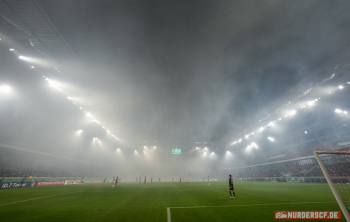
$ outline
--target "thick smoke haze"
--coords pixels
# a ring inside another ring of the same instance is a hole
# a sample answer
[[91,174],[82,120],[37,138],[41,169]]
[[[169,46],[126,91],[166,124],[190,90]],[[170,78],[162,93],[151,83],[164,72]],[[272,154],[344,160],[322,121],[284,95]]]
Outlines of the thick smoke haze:
[[[48,60],[21,40],[8,41],[6,46],[2,46],[0,64],[2,68],[1,81],[6,82],[14,88],[10,98],[1,98],[0,106],[1,122],[1,143],[38,151],[54,154],[57,161],[66,158],[85,161],[80,167],[85,175],[103,172],[107,177],[118,171],[120,176],[128,178],[147,175],[158,177],[174,176],[199,177],[218,173],[218,167],[243,164],[243,160],[228,159],[225,148],[231,143],[235,135],[243,130],[247,122],[260,119],[259,112],[305,77],[350,45],[350,15],[348,11],[350,2],[344,1],[126,1],[98,1],[86,0],[68,1],[38,0],[41,6],[76,56],[80,67],[74,70],[65,69],[59,74],[49,67],[24,72],[20,61],[8,52],[8,45],[44,60]],[[10,37],[22,32],[1,17],[0,22],[2,35]],[[89,111],[101,124],[109,129],[121,142],[117,141],[79,110],[79,105]],[[63,92],[59,94],[49,87],[42,76],[48,76],[61,84]],[[171,148],[183,148],[183,154],[177,156],[171,155]],[[31,152],[21,151],[29,154],[31,159],[23,160],[33,164],[37,161]],[[199,150],[194,150],[195,142],[201,142]],[[206,145],[211,149],[205,156],[203,149]],[[76,106],[67,99],[67,95],[76,101]],[[102,141],[98,144],[93,141],[95,137]],[[79,135],[75,132],[80,129],[84,131]]]

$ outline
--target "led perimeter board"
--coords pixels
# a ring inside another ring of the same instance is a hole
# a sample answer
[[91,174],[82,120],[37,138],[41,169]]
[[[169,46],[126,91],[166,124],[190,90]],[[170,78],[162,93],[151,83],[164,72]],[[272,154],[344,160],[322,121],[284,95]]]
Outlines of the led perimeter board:
[[172,149],[172,154],[181,154],[181,149],[175,148],[176,149]]

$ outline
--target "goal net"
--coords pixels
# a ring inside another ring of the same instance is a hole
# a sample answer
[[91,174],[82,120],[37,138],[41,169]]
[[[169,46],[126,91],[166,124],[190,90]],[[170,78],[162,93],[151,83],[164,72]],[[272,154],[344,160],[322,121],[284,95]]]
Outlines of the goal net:
[[321,170],[327,181],[341,209],[347,221],[350,222],[349,212],[350,210],[350,148],[345,148],[340,151],[313,151]]

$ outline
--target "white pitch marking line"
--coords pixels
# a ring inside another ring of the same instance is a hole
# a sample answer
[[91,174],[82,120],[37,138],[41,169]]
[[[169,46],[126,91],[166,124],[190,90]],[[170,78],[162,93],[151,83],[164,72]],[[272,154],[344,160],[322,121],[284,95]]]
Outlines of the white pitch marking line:
[[260,206],[271,205],[275,205],[286,204],[284,205],[293,204],[311,204],[328,203],[333,203],[337,201],[329,201],[327,202],[305,202],[287,203],[283,203],[265,204],[260,204],[242,205],[234,205],[216,206],[198,206],[180,207],[169,207],[167,208],[170,212],[170,208],[174,209],[189,208],[212,208],[229,207],[239,207]]
[[75,192],[65,193],[61,194],[48,196],[36,198],[26,200],[14,202],[3,204],[0,205],[1,206],[13,204],[18,203],[29,201],[33,200],[46,198],[51,197],[63,195],[74,193],[80,192],[82,191],[79,191]]
[[181,207],[168,207],[167,210],[167,222],[171,222],[171,217],[170,210],[171,208],[176,209],[194,208],[212,208],[229,207],[241,207],[258,206],[271,205],[275,205],[286,204],[284,205],[293,204],[310,204],[315,203],[313,204],[326,203],[334,203],[337,201],[329,201],[327,202],[304,202],[288,203],[284,203],[266,204],[260,204],[242,205],[235,205],[217,206],[199,206]]
[[167,222],[171,222],[171,219],[170,208],[167,208]]

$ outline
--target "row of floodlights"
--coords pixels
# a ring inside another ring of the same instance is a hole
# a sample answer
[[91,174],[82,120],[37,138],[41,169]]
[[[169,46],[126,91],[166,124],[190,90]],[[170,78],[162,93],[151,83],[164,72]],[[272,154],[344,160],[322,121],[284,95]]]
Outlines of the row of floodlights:
[[[59,87],[58,89],[59,84],[58,83],[54,81],[49,79],[49,78],[44,79],[47,81],[48,81],[49,85],[55,88],[59,91],[62,92],[62,91]],[[9,91],[9,87],[7,86],[3,86],[5,87],[0,87],[0,91]],[[18,58],[22,60],[30,60],[29,58],[21,55],[19,55]],[[17,53],[15,54],[19,54],[20,53],[16,50],[12,48],[8,50]],[[116,136],[112,134],[112,135],[115,139],[119,140]],[[90,117],[92,117],[93,116],[89,113],[86,114]],[[67,99],[72,100],[72,98],[68,96]],[[94,118],[94,122],[98,123],[99,122],[95,119]],[[32,69],[36,68],[33,66],[31,66]],[[110,131],[106,129],[107,132],[110,133]],[[84,111],[81,106],[80,109]],[[105,129],[104,125],[103,128],[104,129]],[[73,103],[76,104],[76,102]]]
[[[267,127],[274,125],[277,121],[281,121],[281,118],[280,118],[276,121],[270,122],[267,126],[261,127],[255,132],[260,132],[264,130]],[[309,106],[313,106],[315,102],[316,102],[321,99],[320,98],[313,100],[312,100],[306,103],[306,105],[301,106],[301,109],[303,109],[307,107],[307,105]],[[296,114],[296,110],[293,110],[289,112],[290,113],[284,116],[285,117],[291,116],[295,114]],[[242,141],[241,137],[238,141],[234,141],[234,142],[230,144],[233,145]],[[249,135],[245,135],[245,137],[243,138],[249,139],[249,136],[254,135],[254,132],[253,132]],[[339,85],[338,88],[340,89],[344,89],[344,87],[343,85]],[[338,113],[340,113],[338,108],[336,111]],[[350,82],[347,82],[347,84],[350,84]],[[333,92],[329,92],[330,95]],[[345,110],[343,113],[347,113]]]

